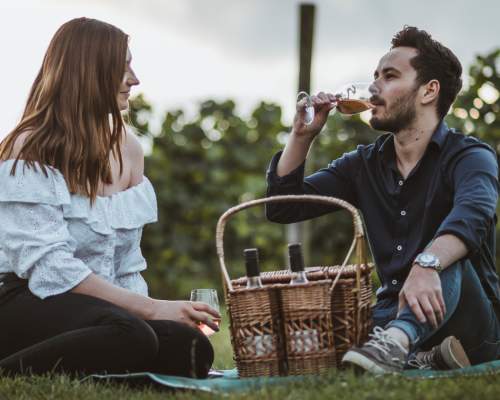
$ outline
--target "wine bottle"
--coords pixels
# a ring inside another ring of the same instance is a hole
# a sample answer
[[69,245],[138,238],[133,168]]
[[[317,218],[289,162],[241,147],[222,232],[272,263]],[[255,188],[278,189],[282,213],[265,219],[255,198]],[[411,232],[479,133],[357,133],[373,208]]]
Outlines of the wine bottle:
[[308,281],[306,274],[304,270],[304,261],[300,242],[293,244],[289,244],[288,247],[290,267],[292,274],[292,278],[290,282],[290,285],[306,284]]
[[247,281],[247,289],[256,288],[260,288],[263,286],[261,281],[259,268],[258,249],[254,248],[246,249],[245,248],[244,253],[245,262]]
[[[260,277],[259,262],[258,249],[254,248],[244,249],[244,253],[247,281],[246,289],[263,288],[262,282]],[[245,338],[244,345],[247,346],[249,352],[253,353],[257,356],[267,356],[273,352],[274,348],[272,337],[270,334],[254,334]],[[269,328],[268,323],[264,327]]]
[[[292,353],[300,353],[305,354],[311,351],[319,351],[319,337],[318,330],[312,327],[311,328],[299,329],[291,333],[291,347]],[[292,278],[289,285],[299,285],[309,283],[304,268],[304,261],[300,242],[288,245],[290,267],[292,274]],[[317,323],[316,319],[312,320]]]

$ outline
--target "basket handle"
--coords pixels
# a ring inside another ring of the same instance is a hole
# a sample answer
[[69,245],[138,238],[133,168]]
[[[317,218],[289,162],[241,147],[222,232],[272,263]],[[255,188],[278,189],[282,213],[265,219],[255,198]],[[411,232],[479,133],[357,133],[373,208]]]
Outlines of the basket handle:
[[[226,289],[232,291],[233,289],[229,275],[226,267],[224,258],[223,237],[226,223],[231,216],[245,209],[259,205],[269,203],[303,202],[314,203],[318,203],[342,207],[350,212],[353,219],[354,231],[354,238],[343,264],[342,269],[347,263],[355,247],[358,261],[357,272],[357,282],[360,278],[360,263],[366,264],[366,253],[365,249],[363,224],[358,210],[351,204],[343,200],[333,197],[314,195],[282,195],[263,198],[242,203],[227,210],[218,220],[216,231],[216,245],[219,262]],[[340,276],[340,271],[332,286],[332,291],[335,286]]]

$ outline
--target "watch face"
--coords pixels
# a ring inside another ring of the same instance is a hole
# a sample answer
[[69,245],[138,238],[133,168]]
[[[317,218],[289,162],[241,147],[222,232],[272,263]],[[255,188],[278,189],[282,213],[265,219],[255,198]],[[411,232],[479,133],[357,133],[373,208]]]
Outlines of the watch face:
[[430,253],[420,253],[415,260],[420,266],[425,267],[429,267],[437,269],[441,266],[439,260],[434,254]]
[[433,256],[429,254],[424,254],[421,256],[421,260],[426,263],[430,263],[430,262],[434,261],[434,256]]

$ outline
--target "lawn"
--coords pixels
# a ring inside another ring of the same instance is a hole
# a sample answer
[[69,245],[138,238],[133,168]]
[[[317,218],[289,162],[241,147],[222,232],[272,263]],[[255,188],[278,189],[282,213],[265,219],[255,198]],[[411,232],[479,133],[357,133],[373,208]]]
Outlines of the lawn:
[[[411,380],[395,376],[382,377],[358,376],[346,371],[339,372],[333,371],[322,378],[275,387],[230,396],[230,398],[255,400],[270,399],[298,399],[302,400],[315,399],[356,399],[384,400],[395,399],[496,399],[500,399],[500,375],[432,380]],[[140,388],[131,388],[115,383],[109,383],[72,380],[65,376],[8,379],[0,377],[0,400],[23,399],[29,400],[70,399],[100,400],[115,399],[125,400],[194,399],[207,399],[220,398],[220,395],[192,392],[174,392],[153,386]],[[210,338],[216,350],[215,368],[228,369],[234,367],[227,326],[223,324],[221,332]]]

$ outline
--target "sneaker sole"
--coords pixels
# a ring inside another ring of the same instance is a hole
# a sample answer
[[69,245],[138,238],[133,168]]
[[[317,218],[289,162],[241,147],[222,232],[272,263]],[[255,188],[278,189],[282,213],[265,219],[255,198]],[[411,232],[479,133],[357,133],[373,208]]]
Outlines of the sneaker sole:
[[441,352],[445,361],[451,369],[463,368],[469,366],[470,366],[470,362],[459,340],[453,336],[449,336],[443,341],[441,345]]
[[342,365],[351,364],[354,366],[377,375],[385,374],[393,371],[388,371],[380,366],[369,358],[357,352],[353,351],[348,351],[342,359]]

